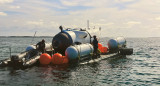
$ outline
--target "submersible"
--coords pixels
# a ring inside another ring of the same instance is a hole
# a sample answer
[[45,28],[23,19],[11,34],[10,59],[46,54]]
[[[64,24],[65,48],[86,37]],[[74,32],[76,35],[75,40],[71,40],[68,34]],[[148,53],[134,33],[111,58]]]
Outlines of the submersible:
[[75,45],[87,43],[92,43],[93,40],[92,36],[95,34],[90,31],[84,30],[86,29],[82,29],[78,28],[80,29],[69,29],[63,30],[59,33],[53,37],[52,44],[52,45],[56,52],[61,53],[64,55],[66,49],[71,45]]

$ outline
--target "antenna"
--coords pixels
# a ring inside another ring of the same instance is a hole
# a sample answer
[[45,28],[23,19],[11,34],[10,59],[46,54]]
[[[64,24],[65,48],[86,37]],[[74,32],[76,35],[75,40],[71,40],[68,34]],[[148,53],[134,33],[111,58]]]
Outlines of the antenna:
[[32,45],[32,41],[33,42],[37,31],[35,31],[34,36],[31,42]]
[[101,27],[99,27],[99,31],[101,31]]
[[90,29],[89,26],[89,20],[87,20],[87,28]]
[[101,37],[101,27],[99,27],[99,39],[98,37],[99,41]]

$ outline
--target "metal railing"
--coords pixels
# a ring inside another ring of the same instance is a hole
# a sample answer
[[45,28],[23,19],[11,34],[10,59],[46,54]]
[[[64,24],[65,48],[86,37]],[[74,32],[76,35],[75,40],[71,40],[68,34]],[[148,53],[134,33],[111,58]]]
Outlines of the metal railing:
[[16,47],[11,48],[10,46],[6,46],[4,47],[0,47],[0,60],[11,57],[11,55],[15,55],[24,51],[24,47],[20,47],[16,48]]

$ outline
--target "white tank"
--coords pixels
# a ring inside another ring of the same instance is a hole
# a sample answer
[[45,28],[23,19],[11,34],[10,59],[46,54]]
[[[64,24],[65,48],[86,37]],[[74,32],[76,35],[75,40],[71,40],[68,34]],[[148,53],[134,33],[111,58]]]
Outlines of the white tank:
[[91,37],[90,37],[89,33],[88,33],[84,30],[85,31],[77,30],[64,30],[63,33],[65,33],[70,37],[68,38],[72,39],[72,43],[78,42],[83,43],[90,43],[90,41]]
[[68,47],[65,52],[65,57],[66,55],[69,59],[70,60],[74,60],[82,58],[91,54],[91,52],[92,54],[94,50],[92,45],[88,43],[84,44],[78,45],[76,45]]
[[72,41],[72,43],[74,43],[76,39],[76,35],[73,31],[67,30],[69,31],[65,30],[67,31],[62,31],[67,34]]
[[76,37],[75,42],[86,43],[90,43],[90,38],[89,34],[85,31],[73,31],[76,35]]
[[120,48],[125,48],[126,46],[126,39],[123,37],[118,37],[115,39],[110,39],[108,42],[108,46],[110,50],[116,50]]
[[26,51],[33,50],[31,49],[36,49],[36,45],[29,45],[26,49]]
[[126,39],[123,37],[118,37],[114,40],[116,40],[118,44],[118,48],[121,48],[126,47]]
[[[52,43],[45,43],[45,50],[48,51],[52,51],[53,50]],[[31,49],[36,49],[36,45],[35,44],[33,45],[29,45],[26,49],[26,51],[33,50]]]

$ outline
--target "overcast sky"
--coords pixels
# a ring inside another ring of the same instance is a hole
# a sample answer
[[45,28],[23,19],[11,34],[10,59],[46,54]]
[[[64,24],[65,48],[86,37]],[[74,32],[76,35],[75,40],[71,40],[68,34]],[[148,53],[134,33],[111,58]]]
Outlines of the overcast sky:
[[37,31],[37,35],[50,36],[52,36],[59,32],[59,28],[58,30],[59,25],[63,25],[66,28],[86,28],[87,26],[87,20],[91,21],[90,22],[90,26],[91,28],[95,26],[96,28],[100,27],[102,28],[101,33],[102,36],[109,37],[115,37],[119,36],[130,37],[160,37],[160,0],[0,0],[0,36],[25,36],[29,35],[30,36],[34,35],[34,32]]

